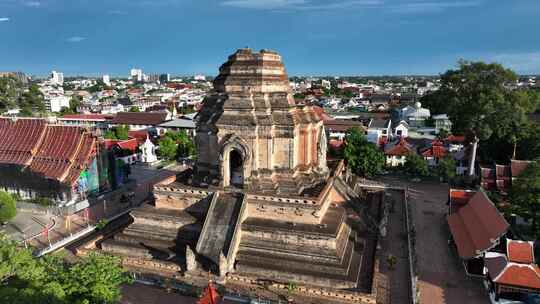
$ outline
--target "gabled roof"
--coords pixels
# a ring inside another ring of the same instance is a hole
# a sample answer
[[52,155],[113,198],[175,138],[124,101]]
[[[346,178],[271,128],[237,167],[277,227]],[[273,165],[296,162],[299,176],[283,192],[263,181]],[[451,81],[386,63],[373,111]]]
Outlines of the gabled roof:
[[442,158],[446,156],[448,152],[448,150],[444,147],[442,142],[438,141],[433,141],[431,146],[423,150],[421,153],[424,157],[429,157]]
[[493,282],[503,285],[507,285],[513,287],[536,290],[540,289],[540,268],[535,264],[516,263],[508,260],[506,256],[501,255],[490,257],[485,257],[485,264],[488,271],[489,275]]
[[477,191],[469,200],[466,204],[450,213],[447,217],[448,224],[459,254],[462,259],[468,259],[476,257],[498,244],[499,238],[506,233],[509,225],[502,215],[487,196],[484,191]]
[[74,184],[88,163],[90,156],[96,151],[96,138],[83,128],[68,126],[48,125],[43,119],[19,119],[15,120],[0,118],[0,164],[22,166],[37,174],[49,179],[53,179],[70,186]]
[[167,112],[119,112],[116,116],[112,121],[113,124],[134,125],[158,125],[166,120],[167,116]]
[[329,131],[340,132],[345,132],[352,128],[356,127],[361,129],[363,132],[366,129],[361,122],[353,120],[345,119],[336,119],[334,120],[324,120],[324,124],[325,128]]
[[191,129],[195,129],[196,126],[194,121],[189,119],[178,118],[176,119],[159,124],[159,127],[170,128],[180,128]]
[[410,155],[408,154],[414,153],[414,147],[403,138],[401,138],[396,141],[385,146],[384,151],[385,155],[405,156]]
[[467,204],[472,197],[476,194],[476,191],[471,190],[453,189],[451,188],[449,191],[449,201],[451,210],[450,213],[452,213],[456,211],[463,206]]
[[370,128],[374,128],[385,129],[390,127],[391,121],[392,120],[378,119],[372,119],[370,122],[368,127]]
[[534,253],[534,243],[530,242],[515,240],[507,239],[507,250],[508,260],[512,262],[530,264],[535,262]]
[[513,177],[514,178],[519,176],[528,166],[531,162],[532,161],[516,160],[511,160],[510,168],[511,172],[511,177]]

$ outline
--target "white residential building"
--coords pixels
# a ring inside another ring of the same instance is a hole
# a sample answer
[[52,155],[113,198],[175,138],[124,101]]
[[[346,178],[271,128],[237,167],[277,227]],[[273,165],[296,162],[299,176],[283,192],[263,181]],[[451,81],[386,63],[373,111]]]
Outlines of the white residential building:
[[379,146],[382,142],[387,140],[391,134],[391,119],[386,120],[382,119],[372,119],[368,126],[367,136],[367,140]]
[[400,110],[400,119],[406,121],[409,125],[409,127],[414,128],[420,128],[425,126],[425,121],[430,118],[431,114],[429,109],[423,108],[420,102],[416,102],[413,106],[406,106]]
[[45,106],[48,112],[60,112],[62,108],[67,107],[65,108],[69,108],[70,104],[70,98],[62,95],[63,96],[47,96],[45,99]]
[[56,71],[52,71],[50,80],[51,84],[59,85],[63,85],[64,79],[63,73],[58,72]]
[[142,69],[137,69],[133,68],[135,69],[131,69],[130,74],[130,78],[135,81],[142,82],[144,79],[144,75]]
[[110,77],[109,75],[103,75],[102,80],[105,85],[110,86],[111,86]]

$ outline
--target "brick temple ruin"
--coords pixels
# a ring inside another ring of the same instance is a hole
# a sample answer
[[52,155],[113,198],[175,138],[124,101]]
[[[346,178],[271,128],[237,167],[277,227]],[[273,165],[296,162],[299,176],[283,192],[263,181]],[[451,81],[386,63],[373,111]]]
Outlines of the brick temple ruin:
[[352,302],[376,303],[373,293],[378,227],[383,197],[382,192],[375,193],[364,191],[355,185],[342,162],[326,162],[326,133],[321,118],[310,105],[295,104],[281,57],[274,51],[265,50],[255,53],[248,49],[239,49],[221,66],[219,75],[214,81],[214,90],[205,100],[197,118],[197,138],[198,155],[195,167],[154,187],[155,202],[132,211],[133,223],[111,237],[96,242],[99,249],[122,257],[124,265],[135,272],[173,278],[184,283],[205,285],[209,277],[223,284],[255,284],[265,282],[279,286],[294,282],[300,292],[346,299]]

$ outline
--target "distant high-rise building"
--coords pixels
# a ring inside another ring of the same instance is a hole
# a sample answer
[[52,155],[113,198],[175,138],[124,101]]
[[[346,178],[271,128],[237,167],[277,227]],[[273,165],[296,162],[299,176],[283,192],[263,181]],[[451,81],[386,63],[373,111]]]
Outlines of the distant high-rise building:
[[142,69],[131,69],[130,74],[130,78],[135,81],[140,82],[142,82],[144,79],[144,77]]
[[159,82],[160,76],[159,74],[151,74],[149,75],[148,75],[146,80],[145,81],[153,83],[155,83]]
[[109,75],[103,75],[102,80],[105,85],[110,86],[111,86],[110,77]]
[[63,73],[58,72],[54,71],[52,71],[51,74],[51,80],[50,78],[51,83],[59,85],[63,85],[64,79]]
[[168,83],[170,80],[170,74],[166,73],[168,74],[161,74],[159,77],[159,82],[163,84],[164,83]]

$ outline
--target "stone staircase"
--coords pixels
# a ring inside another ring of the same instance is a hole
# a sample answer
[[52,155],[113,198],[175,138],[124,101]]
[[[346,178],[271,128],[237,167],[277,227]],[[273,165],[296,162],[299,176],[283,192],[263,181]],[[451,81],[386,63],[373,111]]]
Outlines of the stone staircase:
[[210,204],[202,230],[197,243],[196,249],[197,253],[209,259],[221,267],[220,262],[221,256],[228,258],[231,247],[231,242],[235,233],[238,223],[238,218],[244,202],[244,194],[232,192],[216,192]]

